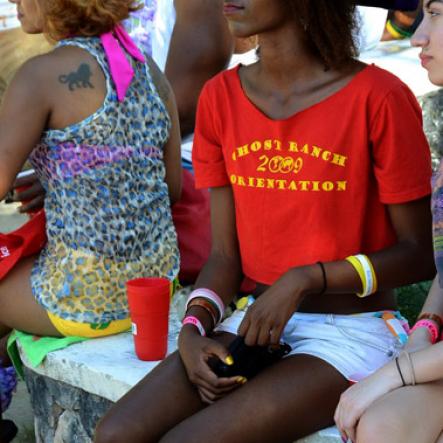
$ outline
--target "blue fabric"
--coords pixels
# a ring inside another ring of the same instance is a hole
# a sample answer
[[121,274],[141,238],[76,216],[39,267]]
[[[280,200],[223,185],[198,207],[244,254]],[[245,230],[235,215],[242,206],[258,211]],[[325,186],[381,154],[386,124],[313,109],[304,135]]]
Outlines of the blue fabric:
[[187,170],[191,172],[192,173],[194,173],[192,162],[191,162],[187,160],[182,158],[182,167]]

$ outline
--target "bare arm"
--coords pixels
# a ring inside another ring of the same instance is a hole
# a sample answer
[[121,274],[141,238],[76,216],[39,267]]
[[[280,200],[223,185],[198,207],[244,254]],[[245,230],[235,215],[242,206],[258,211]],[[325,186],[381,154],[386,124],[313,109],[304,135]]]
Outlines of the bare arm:
[[[434,280],[421,312],[435,314],[443,318],[443,289],[440,287],[438,274]],[[410,336],[406,348],[410,352],[414,352],[425,348],[432,345],[432,339],[430,331],[425,327],[418,327]]]
[[224,300],[226,304],[230,302],[236,294],[239,288],[243,274],[242,273],[236,226],[234,200],[231,187],[227,186],[225,187],[215,188],[211,189],[211,213],[212,245],[210,256],[199,276],[196,283],[196,287],[206,287],[212,289]]
[[[241,281],[242,275],[235,221],[235,210],[231,187],[211,188],[211,208],[212,248],[210,256],[198,278],[194,287],[198,288],[202,287],[212,289],[222,298],[226,305],[230,302],[238,290]],[[202,337],[194,326],[187,324],[182,327],[179,337],[179,350],[190,380],[197,388],[201,399],[208,404],[224,396],[228,392],[240,386],[242,382],[238,377],[226,378],[218,378],[208,366],[208,358],[217,357],[223,361],[228,362],[228,351],[223,345],[212,338]],[[206,310],[198,306],[193,306],[187,311],[187,315],[198,317],[206,331],[211,331],[213,327],[212,318]]]
[[168,186],[169,194],[172,205],[180,199],[181,193],[181,163],[180,142],[181,142],[178,116],[176,104],[173,92],[164,74],[159,69],[152,59],[148,56],[147,60],[152,77],[157,90],[167,109],[171,120],[171,128],[169,138],[164,148],[164,160],[166,171],[166,176],[165,180]]
[[45,92],[44,55],[30,60],[23,65],[13,79],[4,97],[0,112],[0,200],[4,198],[33,148],[38,142],[45,127],[50,114],[50,106]]
[[201,89],[206,81],[226,67],[233,50],[233,39],[229,32],[226,21],[222,13],[222,0],[175,0],[176,21],[171,39],[165,71],[167,77],[171,84],[177,101],[182,137],[194,131],[197,102]]
[[[241,263],[235,221],[235,211],[232,190],[229,186],[211,189],[211,216],[212,242],[211,253],[195,284],[195,288],[209,288],[219,295],[227,306],[238,292],[242,278]],[[189,312],[198,317],[208,331],[213,327],[212,320],[206,311],[198,307],[193,307]]]

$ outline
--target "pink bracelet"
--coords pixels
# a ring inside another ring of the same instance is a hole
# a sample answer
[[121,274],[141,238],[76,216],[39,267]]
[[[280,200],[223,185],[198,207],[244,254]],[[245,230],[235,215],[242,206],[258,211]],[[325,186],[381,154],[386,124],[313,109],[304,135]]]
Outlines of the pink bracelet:
[[206,336],[206,332],[202,324],[198,318],[194,316],[186,316],[183,320],[182,325],[190,324],[196,327],[198,330],[201,336]]
[[417,329],[421,327],[423,327],[427,328],[431,336],[431,343],[434,344],[437,342],[439,335],[439,331],[435,323],[432,321],[424,319],[420,319],[422,320],[417,321],[411,330],[411,334],[412,333]]
[[225,308],[223,301],[215,292],[209,289],[205,288],[199,288],[192,291],[188,298],[186,305],[186,309],[187,311],[190,301],[196,298],[203,298],[213,303],[216,307],[219,315],[218,322],[222,320],[224,314]]

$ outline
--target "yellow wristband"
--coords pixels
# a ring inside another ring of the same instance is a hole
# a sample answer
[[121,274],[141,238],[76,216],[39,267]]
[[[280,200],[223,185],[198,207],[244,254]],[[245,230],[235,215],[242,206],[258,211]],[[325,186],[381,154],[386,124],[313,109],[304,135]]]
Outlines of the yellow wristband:
[[366,284],[366,279],[363,267],[358,259],[354,256],[350,256],[345,259],[345,260],[349,262],[354,268],[357,272],[360,278],[362,285],[362,292],[360,293],[356,293],[357,296],[362,297],[363,297],[366,291],[367,283]]

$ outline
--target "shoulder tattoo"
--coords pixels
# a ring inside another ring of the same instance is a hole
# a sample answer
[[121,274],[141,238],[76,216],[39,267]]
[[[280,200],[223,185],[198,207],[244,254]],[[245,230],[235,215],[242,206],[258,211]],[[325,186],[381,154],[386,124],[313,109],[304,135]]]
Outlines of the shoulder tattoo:
[[92,75],[92,71],[88,63],[83,63],[79,66],[78,70],[65,75],[60,75],[58,78],[59,82],[63,84],[67,84],[70,91],[72,91],[76,88],[94,88],[94,87],[90,80]]

